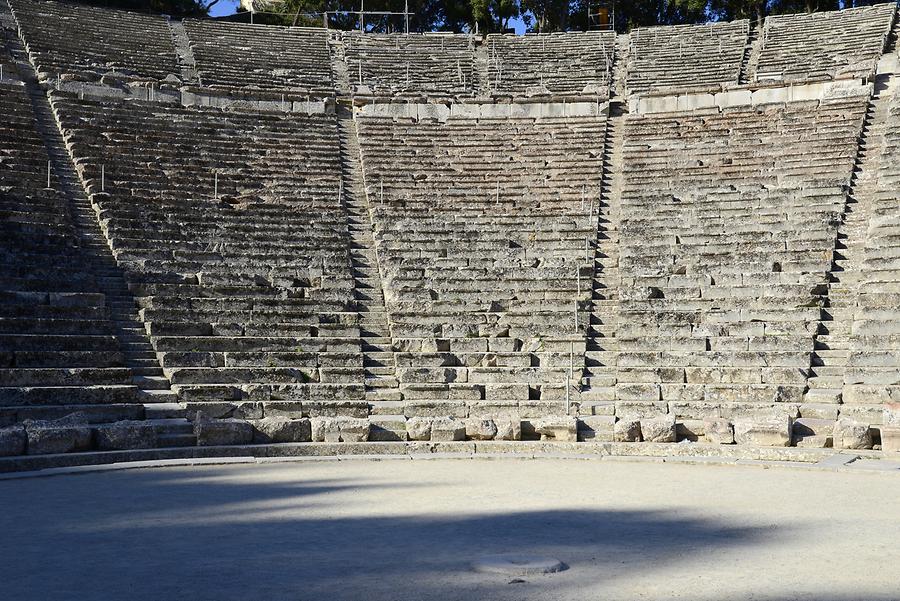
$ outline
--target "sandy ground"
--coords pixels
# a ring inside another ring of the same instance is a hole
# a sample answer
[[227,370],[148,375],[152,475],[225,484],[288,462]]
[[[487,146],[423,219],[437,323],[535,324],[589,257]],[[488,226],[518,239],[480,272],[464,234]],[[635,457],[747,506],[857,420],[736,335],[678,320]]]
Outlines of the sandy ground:
[[[359,461],[165,468],[88,474],[0,482],[0,598],[14,600],[285,600],[356,599],[365,601],[443,599],[561,600],[690,599],[694,601],[736,599],[843,601],[900,599],[900,474],[853,474],[798,470],[547,459],[503,460]],[[509,577],[472,572],[470,562],[483,555],[510,552],[555,556],[569,565],[568,571],[511,582]]]

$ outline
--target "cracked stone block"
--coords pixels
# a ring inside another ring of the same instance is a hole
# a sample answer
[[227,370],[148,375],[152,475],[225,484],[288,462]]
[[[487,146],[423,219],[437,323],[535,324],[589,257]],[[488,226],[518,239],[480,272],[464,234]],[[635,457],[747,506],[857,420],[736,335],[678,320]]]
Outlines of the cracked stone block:
[[308,442],[312,440],[312,434],[310,420],[306,418],[298,419],[292,419],[285,417],[269,417],[252,422],[255,443],[276,443],[299,442]]
[[640,424],[641,436],[645,442],[656,442],[667,443],[676,441],[676,424],[674,416],[661,416],[654,418],[645,418],[640,420]]
[[616,421],[614,427],[613,437],[615,442],[637,442],[641,441],[641,421],[636,419],[623,418]]

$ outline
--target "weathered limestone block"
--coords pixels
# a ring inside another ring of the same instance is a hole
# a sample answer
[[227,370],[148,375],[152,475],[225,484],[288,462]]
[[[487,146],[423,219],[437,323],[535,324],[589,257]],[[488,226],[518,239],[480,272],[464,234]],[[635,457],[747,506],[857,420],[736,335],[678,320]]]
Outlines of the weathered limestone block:
[[491,440],[497,435],[498,429],[493,419],[469,419],[465,421],[466,437],[471,440]]
[[834,448],[843,449],[871,449],[873,445],[871,433],[868,424],[863,423],[847,419],[839,419],[834,424],[832,440]]
[[640,420],[629,418],[619,418],[614,425],[614,435],[613,437],[615,442],[641,442],[641,424]]
[[26,449],[27,437],[25,428],[21,425],[15,425],[0,429],[0,456],[11,456],[24,454]]
[[438,442],[448,442],[465,440],[466,434],[466,426],[464,422],[451,417],[439,417],[434,419],[431,425],[431,440]]
[[882,423],[887,426],[900,426],[900,402],[887,402],[883,404],[883,414]]
[[733,444],[735,441],[733,428],[731,422],[726,419],[718,418],[709,418],[703,420],[704,435],[707,442],[714,444]]
[[27,454],[52,454],[85,451],[91,449],[93,438],[93,433],[84,416],[76,413],[57,420],[49,421],[28,421],[24,422],[27,438]]
[[667,415],[653,418],[645,418],[640,420],[640,428],[642,437],[645,442],[676,442],[676,424],[674,416]]
[[566,417],[556,417],[539,420],[531,420],[535,434],[540,435],[541,440],[552,440],[570,442],[577,442],[578,436],[577,419]]
[[734,420],[734,437],[736,443],[757,446],[766,446],[785,447],[791,445],[791,419],[787,417],[771,417],[752,420]]
[[133,421],[126,421],[100,426],[95,429],[96,446],[100,450],[118,450],[155,448],[157,443],[157,430],[152,426],[145,423]]
[[497,427],[497,434],[495,435],[495,439],[500,440],[511,440],[516,441],[522,439],[522,432],[521,421],[516,418],[504,419],[506,418],[494,420]]
[[832,447],[833,442],[834,420],[800,417],[793,422],[792,429],[793,441],[796,446],[820,448]]
[[900,426],[881,426],[880,429],[882,450],[886,452],[900,452]]
[[312,440],[312,432],[310,420],[306,418],[298,419],[292,419],[285,417],[273,417],[256,420],[252,423],[254,430],[253,443],[308,442]]
[[611,415],[586,415],[580,417],[578,421],[578,436],[580,441],[611,442],[613,439],[613,434],[615,421],[615,417]]
[[429,417],[411,417],[407,419],[406,426],[406,430],[409,440],[416,441],[427,441],[431,439],[431,431],[433,418]]
[[317,442],[364,442],[368,440],[371,425],[367,419],[357,418],[331,417],[310,418],[312,441]]
[[253,438],[253,428],[249,422],[233,419],[223,419],[219,420],[209,419],[203,412],[198,412],[194,422],[194,433],[196,437],[198,446],[213,446],[249,444]]
[[385,442],[386,441],[406,441],[408,437],[406,429],[407,427],[407,421],[405,417],[401,415],[378,415],[370,417],[370,422],[369,441]]

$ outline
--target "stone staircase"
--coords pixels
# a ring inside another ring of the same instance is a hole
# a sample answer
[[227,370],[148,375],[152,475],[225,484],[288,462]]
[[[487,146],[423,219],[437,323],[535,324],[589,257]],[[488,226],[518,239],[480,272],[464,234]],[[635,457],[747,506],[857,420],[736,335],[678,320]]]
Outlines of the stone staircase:
[[842,223],[838,229],[833,265],[830,274],[820,330],[816,336],[806,401],[819,403],[841,403],[853,321],[857,306],[857,288],[870,215],[870,202],[877,187],[878,172],[890,102],[894,92],[895,82],[892,73],[878,75],[874,93],[868,106],[861,131],[858,150]]
[[751,83],[753,79],[753,75],[752,71],[758,58],[761,46],[760,30],[762,23],[751,20],[749,26],[748,36],[739,74],[739,84],[744,85]]
[[391,337],[385,305],[380,272],[372,232],[372,226],[362,175],[357,131],[351,108],[341,104],[338,108],[338,125],[341,148],[342,174],[342,197],[348,216],[351,250],[351,263],[355,285],[355,299],[359,311],[365,373],[365,386],[366,400],[371,403],[401,400],[394,356],[391,344]]
[[618,318],[618,293],[619,279],[618,256],[619,237],[618,224],[620,219],[621,171],[624,140],[625,103],[613,100],[610,104],[603,149],[604,155],[603,176],[597,221],[598,230],[593,262],[591,309],[586,344],[585,363],[580,398],[584,401],[612,401],[615,395],[616,350],[615,335]]

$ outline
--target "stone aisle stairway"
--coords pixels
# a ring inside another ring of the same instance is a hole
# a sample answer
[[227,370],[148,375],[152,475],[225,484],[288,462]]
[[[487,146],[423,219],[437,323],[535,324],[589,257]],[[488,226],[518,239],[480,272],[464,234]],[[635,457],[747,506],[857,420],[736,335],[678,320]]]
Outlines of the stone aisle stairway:
[[755,21],[750,21],[748,37],[740,69],[739,78],[739,84],[748,84],[752,82],[754,75],[755,67],[761,48],[761,44],[760,31],[763,23]]
[[346,58],[345,46],[340,37],[340,32],[331,32],[328,45],[331,61],[332,78],[338,94],[350,94],[351,89],[350,80]]
[[351,245],[351,263],[355,284],[354,294],[359,313],[364,357],[366,400],[373,404],[400,401],[401,397],[384,298],[381,276],[377,259],[368,204],[363,181],[356,125],[350,107],[342,104],[338,108],[338,122],[341,150],[342,172],[342,196],[348,216]]
[[618,256],[624,129],[627,107],[625,84],[627,67],[628,36],[618,36],[611,97],[603,146],[603,174],[597,221],[598,229],[593,264],[591,311],[586,343],[585,363],[580,398],[582,402],[614,400],[615,394],[617,350],[615,336],[618,319],[618,297],[619,279]]
[[843,219],[838,231],[832,268],[830,273],[820,329],[816,336],[806,401],[818,403],[841,403],[845,371],[850,350],[849,345],[851,330],[857,306],[856,298],[860,267],[864,250],[873,194],[877,193],[879,165],[884,139],[885,126],[896,84],[894,74],[887,73],[878,75],[874,92],[867,109],[860,137],[858,150]]
[[170,19],[168,23],[176,50],[181,71],[181,78],[184,83],[189,84],[200,84],[198,75],[196,62],[189,39],[182,21],[172,20]]

